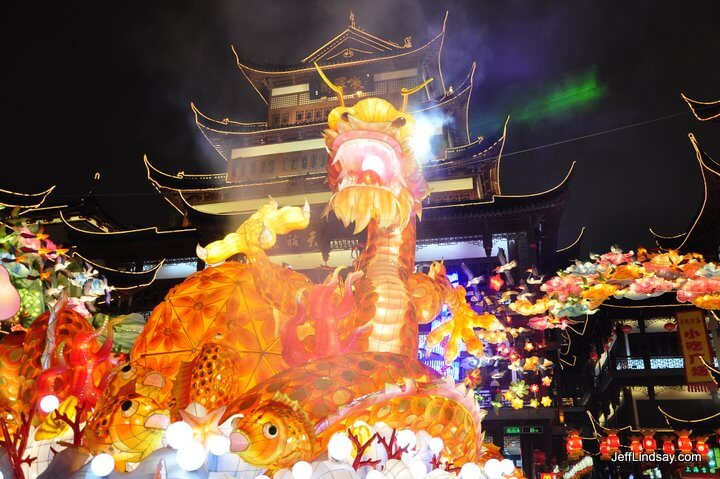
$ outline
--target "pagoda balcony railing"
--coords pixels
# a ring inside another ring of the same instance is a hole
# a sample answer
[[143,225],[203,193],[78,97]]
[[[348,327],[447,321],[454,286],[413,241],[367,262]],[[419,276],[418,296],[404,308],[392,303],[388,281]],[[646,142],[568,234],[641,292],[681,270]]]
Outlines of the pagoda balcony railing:
[[[684,358],[681,356],[657,356],[649,358],[649,369],[653,370],[676,369],[680,369],[684,368]],[[615,364],[615,370],[642,370],[646,369],[644,359],[641,357],[617,357],[614,362]],[[717,358],[714,358],[714,363],[716,367],[718,363]]]
[[640,370],[645,369],[644,365],[644,361],[642,357],[619,357],[615,359],[615,370]]

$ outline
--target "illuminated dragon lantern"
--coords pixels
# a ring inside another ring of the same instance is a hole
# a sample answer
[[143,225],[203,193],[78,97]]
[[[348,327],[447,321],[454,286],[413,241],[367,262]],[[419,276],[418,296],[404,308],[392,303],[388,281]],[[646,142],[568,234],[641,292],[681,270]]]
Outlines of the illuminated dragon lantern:
[[[130,355],[131,364],[119,371],[107,391],[138,394],[175,409],[174,418],[188,404],[196,401],[212,411],[224,411],[221,423],[232,418],[231,449],[252,465],[274,471],[302,460],[312,460],[324,452],[331,434],[345,430],[360,420],[370,424],[382,422],[395,429],[424,430],[443,439],[446,453],[459,465],[471,461],[484,461],[480,423],[484,415],[470,391],[417,362],[418,325],[433,321],[446,304],[454,317],[428,336],[429,348],[445,340],[450,362],[456,357],[462,340],[471,354],[482,355],[482,344],[473,329],[504,329],[492,314],[478,314],[466,304],[464,288],[451,286],[441,262],[432,264],[429,274],[415,272],[416,223],[429,189],[410,145],[415,126],[412,116],[404,112],[409,95],[426,85],[403,91],[403,105],[399,110],[383,99],[369,98],[345,107],[341,88],[331,84],[319,69],[321,76],[338,94],[342,104],[330,112],[324,136],[329,155],[327,164],[328,182],[333,193],[324,214],[334,213],[345,226],[354,223],[355,232],[368,231],[363,252],[344,279],[339,268],[320,284],[314,284],[304,274],[272,263],[266,253],[280,235],[309,226],[310,207],[281,207],[272,198],[234,232],[197,250],[198,256],[211,266],[172,289],[152,314]],[[111,410],[119,400],[107,393],[98,406]],[[258,374],[236,386],[232,380],[251,368]],[[253,353],[276,362],[246,365]],[[239,253],[245,256],[245,263],[226,261]],[[258,345],[252,353],[246,346],[250,341]]]

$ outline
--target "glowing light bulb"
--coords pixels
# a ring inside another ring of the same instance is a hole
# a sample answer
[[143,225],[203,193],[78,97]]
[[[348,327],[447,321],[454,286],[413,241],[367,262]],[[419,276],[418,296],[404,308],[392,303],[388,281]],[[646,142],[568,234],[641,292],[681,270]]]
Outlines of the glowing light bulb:
[[485,463],[485,474],[491,479],[497,478],[501,477],[502,472],[501,469],[500,461],[496,459],[492,458]]
[[312,466],[308,462],[304,461],[300,461],[294,465],[291,470],[292,475],[294,479],[310,479],[312,475]]
[[515,465],[514,464],[511,460],[507,459],[504,459],[500,461],[500,470],[501,474],[508,475],[512,474],[513,473],[515,469]]
[[350,439],[343,433],[335,433],[328,442],[328,454],[331,459],[341,461],[349,458],[353,448],[353,445]]
[[176,458],[177,463],[180,468],[188,472],[200,469],[204,464],[207,457],[207,453],[203,445],[199,441],[192,440],[190,443],[177,451]]
[[217,456],[221,456],[229,452],[231,443],[229,438],[223,436],[217,435],[213,435],[208,438],[207,442],[208,450],[213,454]]
[[[471,462],[463,465],[458,476],[462,479],[481,479],[481,471],[480,467],[476,464]],[[486,467],[486,473],[487,471],[487,465]],[[492,460],[492,459],[487,462]]]
[[415,433],[413,431],[405,429],[398,432],[396,438],[397,438],[397,442],[400,447],[407,447],[408,450],[414,448],[416,444],[417,440]]
[[103,453],[94,457],[90,465],[91,472],[98,477],[104,477],[109,475],[113,470],[115,466],[114,458],[110,454]]
[[437,455],[441,452],[444,446],[443,440],[440,438],[434,437],[430,439],[429,444],[429,448],[433,454]]
[[54,395],[48,395],[43,397],[40,401],[39,406],[41,410],[46,413],[49,413],[53,411],[58,408],[60,403],[58,398]]
[[165,436],[168,444],[171,448],[180,449],[190,445],[193,440],[193,432],[192,428],[189,424],[181,421],[170,424],[166,431]]
[[363,160],[361,166],[361,170],[366,171],[373,171],[382,176],[385,171],[385,164],[381,158],[376,155],[368,154]]
[[427,474],[427,466],[423,461],[419,460],[413,460],[407,465],[413,478],[414,479],[420,479],[424,478]]

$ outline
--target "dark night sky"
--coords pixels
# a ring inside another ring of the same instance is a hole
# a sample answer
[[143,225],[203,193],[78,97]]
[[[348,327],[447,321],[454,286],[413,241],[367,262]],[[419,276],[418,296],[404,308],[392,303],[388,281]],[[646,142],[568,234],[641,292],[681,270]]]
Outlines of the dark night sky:
[[[128,226],[168,225],[173,213],[146,180],[141,156],[147,152],[154,164],[168,172],[220,172],[226,165],[196,129],[189,103],[192,99],[208,116],[246,121],[264,120],[264,105],[236,67],[229,45],[233,43],[244,57],[260,63],[292,64],[348,26],[348,10],[354,10],[359,28],[397,42],[411,34],[417,46],[439,32],[444,11],[450,10],[443,60],[446,83],[459,83],[474,59],[479,63],[471,108],[473,135],[483,134],[526,105],[538,91],[548,91],[572,75],[593,70],[606,94],[592,105],[536,122],[511,120],[502,171],[503,193],[529,193],[557,184],[573,160],[578,163],[560,233],[560,244],[572,241],[582,225],[587,226],[585,252],[607,249],[612,242],[628,248],[649,243],[648,225],[663,233],[684,231],[701,200],[701,177],[686,133],[693,131],[713,158],[720,158],[720,136],[717,125],[700,124],[688,112],[679,92],[704,101],[720,97],[720,40],[712,1],[690,3],[646,1],[614,2],[566,1],[307,1],[171,1],[56,2],[51,6],[28,3],[6,7],[5,22],[21,26],[19,35],[4,29],[5,112],[10,122],[4,137],[9,151],[3,160],[0,187],[33,192],[58,183],[58,198],[66,200],[87,190],[94,171],[101,171],[103,180],[98,189],[104,206]],[[541,149],[552,143],[670,116],[674,117]]]

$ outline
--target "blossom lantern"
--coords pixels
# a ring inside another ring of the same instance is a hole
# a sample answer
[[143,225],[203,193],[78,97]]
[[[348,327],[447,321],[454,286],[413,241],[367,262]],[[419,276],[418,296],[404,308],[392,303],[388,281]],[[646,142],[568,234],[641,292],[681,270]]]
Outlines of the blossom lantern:
[[683,453],[688,454],[692,452],[692,442],[689,436],[692,432],[691,430],[682,430],[677,433],[678,435],[678,449]]
[[566,448],[569,458],[574,460],[579,458],[582,454],[583,446],[582,439],[579,434],[579,431],[575,430],[571,430],[568,434],[566,441]]
[[657,447],[656,439],[654,438],[655,432],[654,430],[644,430],[643,433],[643,438],[642,443],[643,449],[649,453],[651,453],[655,451]]

